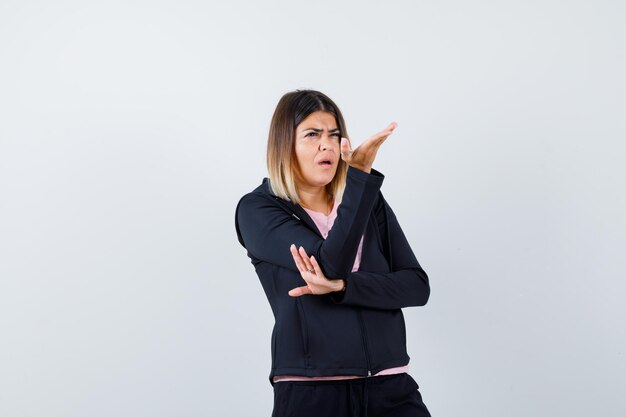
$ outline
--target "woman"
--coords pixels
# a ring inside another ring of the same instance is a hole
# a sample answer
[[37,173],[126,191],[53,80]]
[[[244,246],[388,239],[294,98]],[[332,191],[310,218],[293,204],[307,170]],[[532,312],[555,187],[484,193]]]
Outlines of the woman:
[[352,151],[342,113],[329,97],[317,91],[304,90],[287,93],[279,101],[271,122],[267,151],[269,178],[238,202],[235,218],[239,242],[246,248],[271,306],[275,319],[271,342],[272,368],[269,377],[274,389],[273,417],[288,416],[429,416],[415,381],[407,374],[409,358],[406,351],[406,332],[401,308],[425,305],[430,293],[428,278],[415,257],[391,209],[380,192],[384,176],[372,167],[378,149],[397,126],[394,122]]

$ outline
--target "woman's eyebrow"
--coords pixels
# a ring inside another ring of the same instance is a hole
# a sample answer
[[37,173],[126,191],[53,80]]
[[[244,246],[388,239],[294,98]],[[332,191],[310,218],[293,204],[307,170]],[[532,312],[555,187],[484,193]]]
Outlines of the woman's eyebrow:
[[[305,131],[312,130],[316,132],[321,132],[325,129],[313,128],[312,127],[310,128],[303,129],[303,133]],[[339,128],[334,128],[329,130],[330,133],[334,132],[339,131]]]

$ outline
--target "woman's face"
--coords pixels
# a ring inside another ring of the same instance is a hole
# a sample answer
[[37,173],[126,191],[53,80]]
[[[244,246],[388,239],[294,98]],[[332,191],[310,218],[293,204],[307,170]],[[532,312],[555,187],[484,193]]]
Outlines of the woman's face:
[[295,138],[295,153],[300,175],[296,182],[297,187],[323,187],[330,183],[334,177],[339,163],[341,135],[334,116],[329,112],[317,111],[312,113],[307,117],[296,127]]

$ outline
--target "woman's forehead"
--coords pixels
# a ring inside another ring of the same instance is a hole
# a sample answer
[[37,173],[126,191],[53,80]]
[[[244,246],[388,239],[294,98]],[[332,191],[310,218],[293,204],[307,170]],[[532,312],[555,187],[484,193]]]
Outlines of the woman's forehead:
[[302,131],[311,129],[318,130],[334,130],[338,129],[336,120],[333,114],[326,112],[320,111],[316,111],[307,116],[297,127],[297,130]]

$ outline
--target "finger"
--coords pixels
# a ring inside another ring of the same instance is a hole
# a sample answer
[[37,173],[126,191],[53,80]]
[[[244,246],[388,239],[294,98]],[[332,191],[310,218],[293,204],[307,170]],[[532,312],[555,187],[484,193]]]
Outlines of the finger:
[[382,133],[391,134],[397,127],[397,123],[395,122],[391,122],[385,129],[378,133]]
[[386,128],[374,135],[374,137],[388,136],[393,133],[393,132],[397,127],[397,123],[395,122],[391,122]]
[[301,245],[300,250],[300,256],[301,256],[306,268],[309,272],[314,272],[314,270],[313,266],[310,261],[309,257],[306,252],[304,248]]
[[376,145],[377,147],[381,147],[379,146],[386,141],[389,136],[389,135],[381,137],[377,140]]
[[312,294],[312,292],[308,286],[303,286],[292,289],[288,292],[289,296],[296,297],[308,294]]
[[295,262],[298,269],[302,274],[308,270],[300,254],[296,248],[295,244],[290,245],[290,250]]
[[392,131],[382,131],[370,138],[374,144],[375,147],[380,147],[385,140],[391,135]]
[[317,261],[314,256],[310,256],[310,261],[317,276],[326,278],[325,277]]
[[360,145],[360,148],[367,149],[377,149],[387,138],[392,132],[386,131],[382,131],[375,134],[370,137]]

